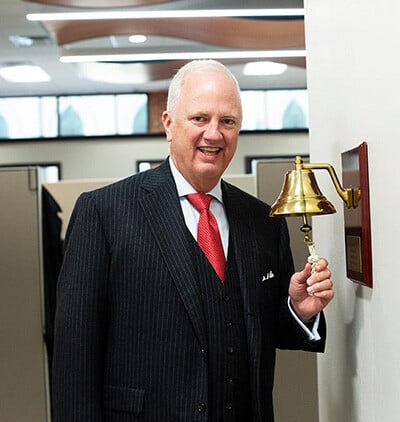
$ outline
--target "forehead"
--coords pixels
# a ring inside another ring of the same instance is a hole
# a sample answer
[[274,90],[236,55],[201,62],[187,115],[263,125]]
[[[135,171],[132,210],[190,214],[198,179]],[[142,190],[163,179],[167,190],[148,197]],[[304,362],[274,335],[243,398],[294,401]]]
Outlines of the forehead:
[[221,71],[217,71],[213,70],[209,71],[202,70],[202,71],[191,72],[190,74],[186,75],[181,86],[181,90],[179,104],[186,109],[208,109],[219,110],[228,113],[241,115],[241,108],[240,95],[232,79],[225,73]]

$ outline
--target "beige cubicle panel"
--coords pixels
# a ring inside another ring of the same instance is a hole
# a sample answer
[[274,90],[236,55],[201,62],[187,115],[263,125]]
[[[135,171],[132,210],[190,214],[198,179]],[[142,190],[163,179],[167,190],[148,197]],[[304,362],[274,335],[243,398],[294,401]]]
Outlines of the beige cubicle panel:
[[[274,394],[275,417],[277,422],[318,422],[317,358],[315,354],[307,352],[278,350]],[[256,166],[257,190],[257,197],[271,205],[278,196],[281,190],[285,173],[294,169],[293,160],[287,161],[271,161],[259,161]],[[303,241],[303,235],[300,230],[302,223],[301,218],[287,218],[291,240],[291,244],[296,270],[302,269],[307,259],[308,251]]]
[[61,208],[61,211],[59,216],[62,222],[62,226],[61,237],[64,238],[70,217],[77,199],[81,193],[97,189],[116,181],[116,179],[90,179],[88,180],[65,180],[53,183],[44,183],[43,185],[49,192]]
[[41,259],[41,235],[40,198],[37,168],[0,168],[0,231],[1,235],[0,272],[0,420],[6,422],[50,422],[47,361],[44,339],[43,283]]
[[40,169],[36,167],[15,167],[13,168],[0,168],[0,237],[1,241],[0,266],[0,421],[9,422],[50,422],[50,395],[49,368],[45,339],[45,320],[43,275],[42,216],[41,187],[45,186],[62,208],[63,227],[64,231],[77,198],[81,192],[103,186],[111,181],[97,181],[63,182],[52,184],[42,184],[40,180]]

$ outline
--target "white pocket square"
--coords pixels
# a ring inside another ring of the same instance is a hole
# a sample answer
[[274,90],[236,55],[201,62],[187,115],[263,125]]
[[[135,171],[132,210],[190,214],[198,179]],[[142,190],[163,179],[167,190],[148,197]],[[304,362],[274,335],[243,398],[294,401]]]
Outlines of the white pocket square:
[[271,279],[275,277],[274,273],[273,273],[271,269],[268,273],[265,274],[267,275],[263,275],[262,280],[263,281],[265,281]]

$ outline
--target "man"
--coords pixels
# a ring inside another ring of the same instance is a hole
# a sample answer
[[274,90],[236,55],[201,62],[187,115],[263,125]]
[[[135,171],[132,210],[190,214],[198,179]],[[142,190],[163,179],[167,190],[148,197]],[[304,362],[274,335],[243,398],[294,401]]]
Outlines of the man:
[[[167,139],[170,143],[170,157],[159,167],[81,196],[76,205],[67,234],[64,262],[59,279],[53,386],[53,413],[55,422],[134,421],[161,422],[229,421],[252,422],[273,422],[272,391],[276,347],[320,351],[324,349],[325,325],[321,311],[334,296],[326,261],[321,258],[312,275],[309,263],[302,272],[294,273],[285,220],[268,218],[269,206],[220,179],[235,153],[242,117],[239,89],[235,79],[225,67],[214,61],[196,61],[188,64],[177,73],[170,86],[167,108],[162,117]],[[197,242],[199,213],[187,196],[197,192],[213,194],[210,209],[218,222],[226,263],[218,275]]]

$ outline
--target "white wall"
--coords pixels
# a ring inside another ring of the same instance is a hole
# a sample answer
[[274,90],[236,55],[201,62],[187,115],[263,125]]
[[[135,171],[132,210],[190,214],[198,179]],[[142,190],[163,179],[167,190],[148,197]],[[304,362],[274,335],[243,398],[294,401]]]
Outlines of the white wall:
[[341,175],[340,154],[365,140],[369,149],[369,163],[373,268],[373,290],[357,285],[345,278],[345,265],[342,204],[327,178],[320,183],[321,190],[336,204],[339,212],[331,216],[313,218],[314,236],[320,253],[329,259],[335,285],[336,297],[327,312],[329,334],[326,354],[319,357],[319,378],[320,422],[395,422],[399,421],[400,379],[399,349],[400,345],[400,309],[399,305],[400,283],[398,274],[400,225],[397,216],[400,203],[397,186],[400,176],[398,160],[400,140],[400,27],[399,23],[400,7],[398,0],[338,0],[332,1],[306,0],[306,36],[309,98],[310,108],[310,150],[312,162],[331,162]]
[[[60,161],[62,165],[63,178],[68,179],[109,178],[119,178],[127,176],[136,171],[136,159],[162,159],[168,155],[169,145],[165,138],[161,136],[156,137],[137,139],[117,138],[113,139],[109,138],[86,141],[53,141],[0,143],[0,164],[31,162]],[[308,154],[308,133],[302,133],[274,133],[244,134],[240,136],[237,152],[230,166],[227,170],[227,174],[245,174],[245,156]]]

